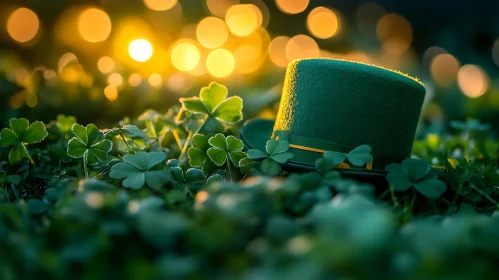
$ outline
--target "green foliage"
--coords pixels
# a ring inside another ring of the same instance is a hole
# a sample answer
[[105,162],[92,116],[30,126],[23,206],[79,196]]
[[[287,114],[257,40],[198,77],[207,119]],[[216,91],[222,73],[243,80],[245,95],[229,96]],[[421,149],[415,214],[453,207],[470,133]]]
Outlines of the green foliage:
[[89,124],[85,127],[78,124],[74,124],[71,129],[74,135],[74,137],[69,140],[67,151],[68,155],[74,158],[84,158],[84,161],[92,165],[94,165],[100,162],[106,162],[108,159],[108,153],[112,148],[112,143],[109,139],[104,139],[104,134],[93,124]]
[[211,147],[207,150],[207,154],[211,161],[218,166],[223,166],[226,162],[231,161],[234,166],[239,167],[239,163],[242,159],[247,157],[246,153],[242,152],[243,146],[242,141],[238,139],[231,135],[226,137],[222,134],[216,134],[215,136],[211,137],[208,141]]
[[207,153],[210,148],[210,145],[208,141],[209,137],[201,134],[197,134],[192,137],[193,146],[189,148],[187,153],[189,158],[189,165],[192,167],[201,168],[207,174],[211,174],[217,169],[217,165],[211,160]]
[[346,158],[352,164],[356,166],[362,166],[373,161],[373,157],[371,154],[372,148],[367,145],[362,145],[355,148],[346,154],[340,152],[330,151],[326,151],[323,156],[330,159],[337,165],[344,162]]
[[443,182],[437,179],[429,177],[430,167],[429,163],[423,159],[406,159],[401,164],[393,163],[387,166],[386,169],[389,173],[386,177],[391,187],[396,191],[405,191],[412,187],[413,187],[421,194],[429,198],[438,198],[446,191],[447,187]]
[[9,163],[12,165],[20,161],[24,158],[28,158],[31,159],[25,145],[34,144],[40,142],[48,136],[48,133],[43,123],[39,121],[34,122],[30,124],[27,119],[22,118],[20,119],[10,119],[10,128],[3,128],[0,133],[0,147],[12,147],[9,154]]
[[266,150],[265,152],[255,149],[250,149],[248,152],[248,158],[258,160],[263,160],[260,165],[260,170],[265,174],[269,176],[275,176],[279,174],[282,169],[280,165],[285,163],[289,160],[293,158],[293,153],[288,152],[289,148],[289,141],[280,141],[271,139],[266,142]]
[[170,179],[170,175],[167,170],[161,169],[162,165],[166,160],[167,157],[165,153],[161,152],[149,152],[149,153],[141,151],[134,154],[128,154],[123,157],[123,162],[116,163],[112,167],[108,177],[115,179],[124,179],[122,182],[123,187],[127,188],[136,189],[136,190],[141,188],[145,185],[153,189],[158,189],[167,184]]

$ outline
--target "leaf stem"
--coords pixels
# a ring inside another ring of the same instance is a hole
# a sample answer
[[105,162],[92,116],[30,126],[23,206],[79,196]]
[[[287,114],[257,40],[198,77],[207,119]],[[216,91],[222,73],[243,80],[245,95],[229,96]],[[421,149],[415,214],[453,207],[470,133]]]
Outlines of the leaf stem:
[[83,157],[83,161],[85,176],[88,179],[89,178],[88,174],[87,163],[87,153],[85,152]]
[[172,132],[178,146],[179,150],[183,150],[182,144],[180,138],[176,129],[172,129]]
[[21,143],[21,144],[27,155],[30,162],[30,163],[34,165],[35,164],[33,160],[28,152],[25,144],[23,143]]
[[404,223],[407,223],[411,217],[413,213],[413,210],[416,198],[416,192],[414,188],[412,188],[412,198],[410,203],[409,208],[405,215],[404,219]]
[[130,153],[134,154],[132,153],[134,153],[130,147],[129,146],[124,136],[120,131],[119,134],[123,140],[123,141],[125,144]]
[[205,118],[201,124],[194,133],[190,132],[189,133],[185,143],[184,144],[183,148],[182,149],[180,157],[179,155],[179,160],[181,160],[187,150],[188,147],[192,137],[193,136],[199,133],[207,121],[209,117],[209,116]]
[[491,197],[477,186],[472,182],[468,180],[468,182],[473,189],[488,200],[489,202],[493,203],[496,207],[499,206],[497,202]]
[[231,183],[233,180],[231,170],[230,164],[230,160],[228,159],[227,159],[227,166],[229,174],[230,179]]
[[457,191],[456,190],[456,194],[448,210],[447,214],[451,214],[450,213],[457,202],[457,201],[459,197],[460,192],[462,191],[462,186],[463,186],[461,183]]
[[392,185],[390,183],[390,188],[389,186],[391,196],[392,202],[394,206],[394,207],[398,207],[399,205],[399,204],[395,195],[394,190]]

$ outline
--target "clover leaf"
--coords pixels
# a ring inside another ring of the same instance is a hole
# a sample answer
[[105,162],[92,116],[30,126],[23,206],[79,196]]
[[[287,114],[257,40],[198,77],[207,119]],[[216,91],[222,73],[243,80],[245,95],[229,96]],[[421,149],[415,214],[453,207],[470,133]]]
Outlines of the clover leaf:
[[279,174],[282,169],[280,165],[286,163],[288,160],[293,158],[293,153],[288,152],[289,148],[289,141],[280,141],[271,139],[266,142],[266,152],[261,151],[256,149],[252,149],[248,150],[248,158],[257,160],[264,159],[260,166],[260,170],[265,174],[270,176],[274,176]]
[[385,169],[390,172],[385,177],[394,191],[405,191],[412,187],[413,187],[424,196],[430,198],[438,198],[446,191],[447,187],[445,183],[435,178],[429,177],[428,175],[431,169],[429,163],[423,159],[406,159],[401,164],[395,163],[389,164]]
[[[141,129],[134,125],[125,125],[120,128],[115,128],[107,130],[104,134],[105,138],[113,137],[118,136],[122,139],[129,152],[134,152],[134,150],[139,150],[149,138],[147,134]],[[139,146],[133,149],[129,146]]]
[[362,166],[367,163],[371,163],[373,161],[373,157],[371,153],[372,149],[369,145],[362,145],[355,148],[348,153],[347,154],[339,152],[331,151],[326,151],[323,156],[330,159],[337,165],[343,163],[347,159],[352,164],[356,166]]
[[112,148],[112,143],[109,139],[104,139],[104,134],[93,124],[89,124],[85,127],[78,124],[74,124],[71,129],[74,135],[74,137],[69,140],[67,152],[70,157],[77,158],[84,158],[84,164],[88,163],[94,165],[100,162],[106,162],[108,158],[107,155]]
[[184,109],[193,113],[206,115],[210,118],[214,118],[227,123],[234,123],[242,119],[243,115],[242,114],[243,102],[241,98],[237,96],[234,96],[227,98],[228,92],[227,88],[224,86],[215,82],[211,82],[208,87],[204,87],[201,89],[199,97],[181,98],[180,101]]
[[170,181],[170,173],[166,170],[157,167],[161,167],[161,163],[165,162],[167,155],[163,152],[147,152],[141,151],[134,154],[126,154],[123,158],[123,162],[119,162],[112,166],[109,176],[114,179],[124,179],[122,182],[123,187],[133,189],[140,189],[145,185],[153,189],[159,189]]
[[76,122],[76,118],[73,116],[67,116],[60,114],[57,116],[56,125],[60,131],[64,133],[70,132],[72,127]]
[[322,182],[327,185],[332,185],[339,179],[341,179],[341,175],[338,171],[334,171],[333,169],[336,164],[329,158],[328,158],[323,155],[323,157],[319,158],[315,161],[315,166],[318,173],[323,176],[323,178]]
[[243,142],[231,135],[227,137],[220,133],[219,133],[209,139],[208,142],[211,146],[207,151],[208,156],[216,165],[221,166],[230,160],[234,166],[239,167],[239,161],[242,159],[247,157],[246,153],[242,152]]
[[210,174],[214,172],[217,168],[217,167],[209,157],[207,154],[209,147],[210,149],[210,144],[208,143],[209,137],[199,134],[195,134],[192,139],[193,145],[188,149],[187,153],[189,160],[189,165],[192,167],[201,168],[206,174]]
[[24,158],[28,158],[33,164],[33,162],[26,148],[26,145],[40,142],[48,136],[48,133],[43,122],[37,121],[30,124],[28,120],[23,118],[18,119],[14,118],[10,120],[10,128],[3,128],[0,132],[0,147],[8,147],[13,146],[9,154],[9,163],[12,165],[20,161]]

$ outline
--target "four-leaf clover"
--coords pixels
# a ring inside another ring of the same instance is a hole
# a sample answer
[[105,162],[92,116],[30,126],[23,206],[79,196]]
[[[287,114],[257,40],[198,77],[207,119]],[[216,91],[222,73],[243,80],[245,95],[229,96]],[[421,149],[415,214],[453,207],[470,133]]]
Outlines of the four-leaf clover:
[[116,179],[125,179],[121,182],[124,188],[139,189],[146,185],[153,189],[158,189],[170,181],[170,174],[167,170],[155,168],[165,161],[167,157],[164,152],[148,152],[141,151],[134,154],[127,154],[123,157],[123,161],[113,165],[109,174],[109,177]]
[[231,135],[227,137],[220,133],[219,133],[209,139],[208,142],[212,147],[207,150],[207,153],[209,157],[216,165],[221,166],[227,162],[228,168],[230,168],[230,165],[228,161],[230,161],[235,165],[233,166],[239,167],[240,160],[247,157],[246,153],[242,152],[243,142]]
[[253,159],[264,159],[259,169],[267,175],[272,176],[278,175],[282,171],[280,164],[285,164],[288,160],[293,158],[293,153],[288,152],[289,148],[289,141],[280,141],[271,139],[266,142],[266,152],[261,151],[256,149],[250,149],[248,152],[248,158]]
[[443,182],[435,178],[427,178],[431,168],[429,164],[425,159],[406,159],[401,164],[393,163],[388,165],[385,169],[389,172],[386,177],[387,180],[394,191],[405,191],[412,187],[413,187],[423,195],[429,198],[437,198],[446,191],[446,184]]
[[70,157],[77,158],[84,158],[84,164],[88,163],[94,165],[98,163],[107,161],[107,154],[112,148],[112,142],[104,137],[103,133],[93,124],[89,124],[85,127],[78,124],[74,124],[71,129],[75,136],[69,140],[67,152]]
[[3,128],[0,133],[0,147],[6,147],[13,146],[9,154],[9,163],[12,165],[20,161],[24,158],[28,158],[32,162],[31,158],[27,151],[26,146],[28,144],[38,143],[48,136],[48,133],[43,123],[39,121],[35,121],[30,125],[28,120],[23,118],[17,119],[14,118],[10,120],[10,128]]

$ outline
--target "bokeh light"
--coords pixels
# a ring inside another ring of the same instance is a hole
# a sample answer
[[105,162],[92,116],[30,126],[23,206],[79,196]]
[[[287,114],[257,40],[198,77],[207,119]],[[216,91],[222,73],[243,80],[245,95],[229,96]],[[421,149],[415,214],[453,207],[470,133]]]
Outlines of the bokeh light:
[[111,101],[112,101],[116,100],[118,96],[118,92],[117,88],[111,85],[109,85],[104,89],[104,93],[107,99]]
[[440,54],[436,56],[432,61],[430,67],[430,72],[433,79],[439,86],[445,87],[455,83],[460,66],[459,61],[455,57],[450,54],[444,53],[446,54]]
[[185,76],[180,73],[175,73],[169,77],[167,81],[167,85],[169,89],[176,92],[180,91],[184,88],[186,81]]
[[200,53],[198,48],[194,44],[187,42],[182,42],[175,45],[172,50],[171,55],[172,65],[173,63],[174,67],[181,71],[190,71],[195,68],[198,64],[200,60]]
[[288,60],[286,56],[286,48],[288,41],[289,43],[290,38],[286,36],[279,36],[275,38],[274,38],[269,45],[268,49],[268,53],[271,60],[274,64],[280,67],[286,67],[288,63]]
[[489,80],[488,76],[484,70],[480,66],[468,64],[463,66],[462,66],[458,73],[458,81],[459,87],[463,93],[467,96],[471,98],[476,98],[481,96],[488,90],[489,84]]
[[315,40],[308,36],[301,34],[293,37],[287,43],[285,51],[288,62],[297,59],[310,58],[319,56],[320,52],[318,45]]
[[378,22],[376,29],[377,36],[383,44],[383,48],[385,48],[395,53],[402,53],[406,51],[410,46],[412,42],[413,38],[413,32],[412,28],[410,24],[405,18],[400,15],[396,14],[387,14],[382,17]]
[[230,7],[234,5],[239,4],[240,0],[206,0],[206,3],[207,7],[211,14],[218,17],[223,18]]
[[235,61],[234,57],[231,52],[226,49],[216,49],[211,51],[208,56],[206,60],[206,65],[208,72],[212,75],[216,77],[225,77],[229,75],[234,71],[235,65]]
[[153,53],[153,48],[150,42],[144,39],[139,39],[132,41],[129,45],[128,50],[131,57],[136,61],[140,62],[144,62],[150,59]]
[[289,14],[297,14],[303,12],[307,7],[309,3],[309,0],[275,0],[276,4],[279,9],[283,12]]
[[201,45],[207,48],[212,49],[220,47],[227,41],[228,35],[228,31],[226,25],[224,21],[218,18],[214,17],[207,17],[200,21],[196,29],[196,36]]
[[38,32],[40,27],[40,23],[38,18],[36,14],[32,10],[25,8],[18,8],[10,15],[7,21],[7,30],[10,36],[15,40],[21,43],[25,43],[30,41],[34,39]]
[[339,26],[339,21],[337,15],[331,10],[324,7],[317,7],[310,12],[307,18],[307,27],[311,34],[317,38],[324,39],[330,38],[336,34],[338,30]]
[[225,17],[225,21],[230,32],[235,35],[242,37],[250,35],[253,32],[262,24],[262,20],[263,16],[259,8],[252,4],[243,4],[231,6],[227,11]]
[[123,77],[118,73],[113,73],[109,75],[107,79],[108,84],[113,86],[118,87],[122,85],[123,83]]
[[236,48],[234,52],[234,56],[236,64],[235,65],[235,69],[237,73],[247,74],[252,73],[258,70],[258,68],[262,65],[263,61],[259,48],[253,45],[248,44],[244,44]]
[[154,73],[149,76],[148,81],[151,86],[157,88],[161,86],[162,84],[163,79],[162,79],[161,75],[157,73]]
[[139,73],[134,73],[130,75],[128,79],[128,83],[133,87],[138,87],[142,82],[142,78]]
[[108,56],[104,56],[99,59],[97,63],[98,70],[102,73],[107,74],[111,72],[115,69],[115,64],[114,60],[110,57]]
[[87,41],[92,43],[99,42],[106,40],[109,36],[111,32],[112,26],[111,21],[108,15],[103,11],[99,9],[95,8],[88,8],[81,13],[78,19],[78,28],[79,32],[83,39]]
[[156,11],[164,11],[168,10],[172,8],[176,5],[177,1],[178,0],[144,0],[144,4],[150,9]]

